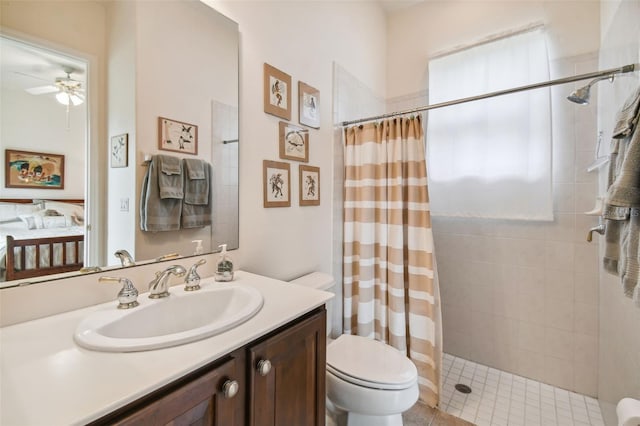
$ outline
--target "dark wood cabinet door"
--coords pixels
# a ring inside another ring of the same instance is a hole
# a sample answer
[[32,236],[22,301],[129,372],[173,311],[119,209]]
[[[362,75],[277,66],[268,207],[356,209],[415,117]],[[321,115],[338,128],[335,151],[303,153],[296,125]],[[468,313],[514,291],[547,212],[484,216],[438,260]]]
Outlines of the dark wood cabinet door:
[[312,315],[274,335],[250,347],[248,357],[250,368],[248,374],[249,386],[248,407],[249,425],[254,426],[321,426],[325,424],[326,311],[323,307]]
[[[163,396],[157,397],[151,402],[141,407],[136,407],[132,413],[126,414],[118,420],[108,422],[109,424],[122,425],[142,425],[157,426],[161,425],[182,426],[244,426],[244,409],[245,391],[244,374],[245,364],[244,359],[232,358],[195,378],[167,391]],[[238,387],[234,389],[234,380]]]

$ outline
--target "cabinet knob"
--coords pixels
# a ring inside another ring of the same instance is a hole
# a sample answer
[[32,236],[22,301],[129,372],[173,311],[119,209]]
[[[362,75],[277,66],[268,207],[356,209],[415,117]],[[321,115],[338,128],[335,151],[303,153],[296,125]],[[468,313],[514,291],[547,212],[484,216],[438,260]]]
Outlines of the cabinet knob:
[[225,398],[231,398],[235,396],[238,392],[239,388],[239,385],[237,381],[233,380],[229,380],[225,381],[222,387],[222,391]]
[[257,365],[257,369],[258,373],[262,376],[266,376],[271,370],[271,364],[269,360],[260,360]]

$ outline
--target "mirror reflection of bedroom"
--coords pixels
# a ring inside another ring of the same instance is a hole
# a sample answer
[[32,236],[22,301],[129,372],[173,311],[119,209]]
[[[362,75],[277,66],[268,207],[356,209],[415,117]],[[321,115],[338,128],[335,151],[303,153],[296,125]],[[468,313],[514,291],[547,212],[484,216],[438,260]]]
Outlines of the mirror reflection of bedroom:
[[86,84],[87,78],[87,65],[85,61],[2,35],[0,39],[1,98],[0,109],[0,144],[2,148],[0,174],[4,181],[0,186],[0,282],[80,270],[88,253],[85,246],[85,212],[84,208],[87,122]]

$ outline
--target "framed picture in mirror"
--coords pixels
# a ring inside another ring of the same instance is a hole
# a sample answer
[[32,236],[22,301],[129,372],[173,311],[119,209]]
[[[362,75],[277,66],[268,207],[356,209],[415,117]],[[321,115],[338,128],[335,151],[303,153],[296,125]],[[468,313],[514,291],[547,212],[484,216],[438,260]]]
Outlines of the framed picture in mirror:
[[299,202],[300,206],[315,206],[320,205],[320,172],[319,167],[300,165],[299,168]]
[[289,123],[281,121],[279,124],[279,158],[293,160],[304,162],[308,162],[309,156],[309,131],[298,126],[293,125]]
[[320,126],[320,94],[318,90],[300,81],[298,85],[299,103],[298,101],[299,113],[299,123],[309,127],[318,129]]
[[198,126],[193,124],[179,121],[162,117],[158,117],[158,134],[159,138],[158,147],[161,150],[171,151],[196,155],[198,154]]
[[128,166],[128,133],[119,135],[111,137],[110,156],[110,166],[113,168],[122,168]]
[[264,112],[287,120],[291,120],[291,76],[264,62]]
[[274,207],[290,207],[290,167],[289,163],[271,161],[267,160],[263,160],[263,205],[265,208]]
[[5,151],[5,188],[64,189],[64,155],[38,152],[23,151],[7,149]]

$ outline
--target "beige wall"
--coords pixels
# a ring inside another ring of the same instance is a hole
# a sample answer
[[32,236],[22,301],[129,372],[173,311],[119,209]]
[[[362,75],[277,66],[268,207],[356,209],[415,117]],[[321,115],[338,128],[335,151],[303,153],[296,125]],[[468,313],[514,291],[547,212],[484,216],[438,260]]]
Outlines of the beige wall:
[[[581,108],[565,100],[573,85],[552,88],[553,128],[553,162],[554,222],[538,222],[434,218],[433,225],[438,262],[443,310],[444,350],[455,355],[571,390],[593,395],[597,393],[598,302],[597,287],[597,246],[585,243],[586,232],[596,221],[581,214],[592,208],[597,190],[597,175],[585,173],[585,166],[593,159],[596,140],[595,106]],[[427,86],[427,63],[429,56],[462,45],[469,45],[491,35],[541,22],[546,25],[551,61],[551,79],[597,70],[599,7],[597,2],[497,1],[436,1],[423,3],[394,14],[388,21],[388,65],[387,94],[394,99],[420,97]]]
[[[232,254],[245,270],[282,279],[290,279],[314,270],[331,272],[332,256],[332,193],[333,135],[331,101],[334,60],[343,65],[371,87],[383,93],[385,81],[385,16],[379,7],[371,2],[305,2],[217,1],[213,5],[240,24],[241,44],[240,177],[240,249]],[[311,129],[309,138],[310,152],[308,164],[320,167],[321,205],[316,207],[300,207],[298,203],[298,163],[291,160],[291,208],[262,208],[262,160],[278,160],[278,118],[264,113],[262,104],[263,66],[265,62],[292,76],[292,123],[298,123],[297,81],[302,81],[320,90],[321,129]]]
[[[0,140],[2,149],[15,149],[29,151],[64,154],[65,162],[64,189],[55,191],[43,189],[4,188],[4,183],[0,188],[0,198],[71,198],[80,199],[84,197],[84,180],[86,116],[87,112],[83,105],[70,108],[67,116],[66,108],[58,103],[52,93],[48,96],[34,96],[21,89],[17,90],[2,88],[0,107]],[[38,80],[33,80],[35,87],[47,84]],[[4,162],[0,167],[0,176],[4,176]],[[43,126],[33,126],[34,122],[47,124]],[[60,69],[60,77],[64,75]],[[69,127],[66,126],[69,119]]]
[[[240,249],[230,253],[238,268],[277,278],[289,279],[314,270],[331,272],[331,256],[333,133],[331,110],[331,99],[334,60],[341,63],[370,87],[383,94],[386,76],[385,63],[386,38],[384,14],[377,4],[366,2],[306,2],[302,4],[287,2],[231,2],[213,2],[215,8],[239,24],[241,44],[240,49]],[[263,67],[264,61],[293,76],[293,105],[292,122],[297,122],[297,82],[301,80],[320,90],[321,98],[321,128],[310,132],[310,164],[321,168],[321,205],[317,207],[299,207],[298,202],[297,163],[292,161],[292,207],[264,209],[262,205],[262,159],[278,160],[278,118],[263,113],[262,97]],[[4,290],[0,299],[0,323],[4,324],[55,313],[57,309],[66,310],[115,299],[116,289],[106,286],[98,286],[96,274],[47,284],[31,286],[27,292],[20,289]],[[138,288],[144,288],[156,266],[127,269]],[[217,256],[210,254],[208,264],[201,267],[203,276],[210,272]],[[58,303],[52,303],[59,293],[55,290],[74,296]],[[40,294],[47,303],[38,305],[25,302]],[[10,306],[21,306],[18,311]]]
[[[553,44],[550,48],[550,58],[555,59],[593,52],[599,44],[598,30],[599,26],[599,3],[595,1],[504,1],[445,0],[439,1],[427,1],[412,7],[401,10],[390,17],[387,26],[388,33],[387,64],[387,94],[390,98],[418,92],[427,86],[427,61],[430,56],[462,45],[467,45],[488,36],[523,27],[533,23],[544,23],[547,27]],[[404,66],[395,66],[401,60]]]
[[[128,167],[118,168],[107,168],[108,182],[106,205],[108,209],[107,220],[106,251],[108,255],[100,265],[117,265],[121,262],[112,254],[119,250],[123,249],[135,255],[136,219],[136,193],[139,191],[137,185],[130,184],[136,181],[137,162],[136,151],[137,136],[135,131],[136,127],[136,6],[134,2],[110,2],[107,7],[108,17],[108,37],[107,65],[108,91],[107,114],[107,133],[111,136],[128,134]],[[120,203],[123,198],[129,199],[129,212],[120,211]]]

